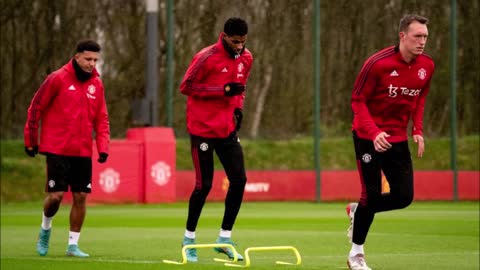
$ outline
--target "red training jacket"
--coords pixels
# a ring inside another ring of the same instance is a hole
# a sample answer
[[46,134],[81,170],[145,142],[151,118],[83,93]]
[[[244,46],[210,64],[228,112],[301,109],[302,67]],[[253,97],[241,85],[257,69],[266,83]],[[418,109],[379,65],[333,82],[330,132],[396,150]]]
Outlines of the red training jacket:
[[245,49],[236,60],[224,48],[222,42],[223,34],[221,34],[217,43],[203,49],[195,55],[184,77],[180,87],[181,93],[188,96],[187,101],[187,129],[189,133],[198,136],[210,138],[226,138],[235,129],[235,125],[233,112],[236,107],[242,109],[245,96],[245,92],[241,95],[230,97],[224,96],[224,84],[231,82],[238,82],[245,85],[249,76],[251,67],[253,62],[253,57],[249,50]]
[[39,121],[41,121],[41,128],[39,152],[68,156],[92,157],[92,148],[93,132],[94,130],[98,152],[108,153],[108,146],[110,139],[110,135],[108,115],[104,94],[104,87],[96,70],[93,71],[91,78],[84,82],[78,80],[74,71],[72,59],[67,64],[49,75],[35,94],[28,109],[28,114],[24,132],[24,142],[26,147],[32,147],[38,145],[38,137]]
[[372,140],[380,133],[385,132],[391,136],[386,139],[390,142],[408,141],[407,132],[407,127],[411,118],[413,122],[412,129],[412,135],[423,135],[423,118],[425,99],[428,92],[431,79],[434,72],[434,62],[427,54],[421,54],[409,64],[404,61],[397,47],[391,46],[376,53],[366,60],[356,80],[352,95],[351,104],[354,115],[352,128],[360,138]]

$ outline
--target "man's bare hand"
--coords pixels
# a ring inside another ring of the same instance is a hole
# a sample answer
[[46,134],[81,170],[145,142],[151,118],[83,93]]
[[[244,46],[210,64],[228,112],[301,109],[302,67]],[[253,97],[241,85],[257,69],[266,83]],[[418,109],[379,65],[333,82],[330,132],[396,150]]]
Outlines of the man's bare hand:
[[392,146],[387,140],[388,136],[389,137],[391,136],[385,132],[381,132],[381,133],[377,135],[373,142],[374,144],[375,150],[378,152],[384,152],[391,148]]
[[419,135],[413,135],[413,139],[414,141],[418,146],[417,156],[420,158],[422,157],[425,149],[425,146],[423,136]]

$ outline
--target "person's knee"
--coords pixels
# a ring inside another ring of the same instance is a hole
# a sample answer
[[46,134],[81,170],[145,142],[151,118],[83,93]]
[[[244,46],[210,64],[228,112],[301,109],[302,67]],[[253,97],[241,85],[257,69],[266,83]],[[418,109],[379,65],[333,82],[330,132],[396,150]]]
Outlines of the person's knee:
[[235,189],[239,189],[244,190],[247,180],[246,178],[238,178],[240,179],[235,179],[230,181],[230,188]]
[[80,205],[85,205],[86,203],[87,193],[83,192],[73,192],[73,204],[77,206]]
[[48,198],[47,198],[50,203],[54,205],[59,205],[61,202],[63,198],[63,192],[52,192],[48,194]]
[[404,193],[406,194],[401,194],[398,201],[399,201],[399,208],[405,208],[409,206],[413,201],[413,193]]
[[357,211],[359,207],[360,208],[364,209],[365,212],[371,212],[375,213],[378,212],[381,206],[379,202],[379,200],[371,199],[370,198],[358,204],[358,206]]
[[200,187],[196,187],[194,191],[194,193],[201,194],[203,196],[207,196],[209,193],[212,187],[212,184],[210,183],[203,183]]

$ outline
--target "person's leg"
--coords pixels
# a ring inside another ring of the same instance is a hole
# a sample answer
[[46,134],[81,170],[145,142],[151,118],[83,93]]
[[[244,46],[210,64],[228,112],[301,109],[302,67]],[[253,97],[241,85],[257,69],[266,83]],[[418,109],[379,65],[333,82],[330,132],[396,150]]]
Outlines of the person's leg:
[[414,191],[413,184],[413,170],[411,157],[407,142],[402,142],[398,143],[393,143],[391,149],[384,154],[386,156],[382,160],[382,168],[390,187],[390,192],[382,196],[380,202],[375,210],[377,212],[387,211],[404,208],[411,204],[413,200]]
[[64,193],[68,188],[67,184],[65,180],[69,166],[63,157],[54,155],[47,155],[46,159],[47,173],[47,180],[45,188],[47,194],[44,200],[43,205],[42,221],[38,239],[36,246],[38,254],[41,256],[45,256],[48,252],[53,218],[59,209]]
[[[86,203],[87,193],[83,192],[72,192],[73,197],[73,201],[70,213],[70,232],[73,232],[80,233],[86,214]],[[76,241],[75,244],[77,244]]]
[[378,203],[381,196],[381,154],[375,151],[372,141],[364,140],[354,136],[354,143],[358,170],[360,176],[362,192],[358,205],[354,212],[354,218],[352,242],[357,245],[364,245],[370,227],[373,221]]
[[[191,153],[195,171],[195,186],[189,200],[188,217],[187,216],[186,228],[182,245],[186,245],[195,244],[195,232],[200,216],[208,195],[211,189],[212,185],[214,169],[213,157],[213,153],[215,146],[214,140],[191,135]],[[187,260],[190,262],[197,262],[198,260],[196,249],[192,248],[186,250]]]
[[44,201],[43,208],[44,216],[47,218],[53,218],[59,209],[61,202],[63,198],[64,192],[68,191],[68,183],[67,179],[70,166],[69,162],[63,156],[53,155],[46,155],[47,171],[47,182],[45,188],[47,195]]
[[72,192],[73,196],[73,201],[70,213],[70,228],[68,241],[68,245],[66,254],[69,256],[82,257],[88,257],[90,255],[80,250],[78,246],[78,242],[80,237],[80,233],[86,214],[86,203],[87,193],[83,192]]
[[377,154],[381,170],[385,175],[390,187],[390,192],[385,194],[381,194],[381,181],[379,186],[375,185],[375,189],[370,193],[367,192],[367,198],[369,198],[369,204],[374,213],[387,211],[404,208],[412,202],[413,198],[413,171],[411,158],[407,142],[402,142],[398,143],[392,143],[392,148],[385,152]]
[[191,151],[195,172],[195,186],[189,200],[189,207],[186,227],[187,231],[194,232],[197,226],[199,218],[208,195],[211,189],[212,185],[214,169],[213,156],[213,151],[215,146],[213,140],[191,135]]
[[365,262],[364,244],[375,215],[375,206],[378,202],[378,199],[381,195],[381,154],[375,151],[372,141],[361,139],[354,134],[354,143],[357,165],[361,182],[361,197],[358,203],[352,203],[348,205],[347,209],[351,222],[349,230],[349,237],[351,236],[352,246],[347,259],[347,264],[350,269],[370,269]]
[[41,226],[37,242],[37,252],[40,256],[44,256],[48,253],[49,245],[49,240],[51,235],[53,218],[57,212],[60,206],[63,196],[63,192],[49,192],[44,200]]
[[68,256],[83,257],[89,257],[89,255],[79,249],[78,245],[80,234],[86,215],[86,209],[87,197],[91,190],[92,166],[92,162],[91,158],[77,157],[70,157],[69,159],[71,163],[71,169],[69,172],[70,185],[73,198],[72,206],[70,212],[70,228],[68,241],[67,254]]
[[68,256],[83,257],[89,257],[89,254],[85,253],[78,248],[78,242],[80,237],[80,233],[86,214],[86,203],[87,193],[83,192],[72,192],[73,196],[73,201],[70,213],[70,228],[68,241],[67,254]]
[[225,201],[225,210],[221,228],[227,231],[231,231],[233,227],[241,206],[243,198],[245,186],[247,181],[244,163],[243,149],[236,138],[233,140],[224,140],[220,143],[218,145],[215,150],[223,166],[229,181],[229,186]]
[[[215,150],[224,168],[229,181],[229,186],[225,201],[225,209],[222,223],[217,243],[224,243],[233,244],[231,237],[231,232],[240,209],[242,203],[244,191],[247,179],[245,171],[243,151],[236,135],[234,138],[221,139]],[[226,254],[231,259],[235,258],[233,251],[227,248],[215,248],[216,251]],[[243,256],[238,253],[236,255],[238,260],[243,260]]]
[[[45,198],[44,200],[43,209],[43,213],[45,217],[50,219],[50,222],[57,212],[59,210],[61,202],[62,201],[64,192],[60,191],[61,192],[49,192]],[[43,223],[42,223],[42,225],[48,225]],[[51,228],[51,224],[47,224],[50,225]]]

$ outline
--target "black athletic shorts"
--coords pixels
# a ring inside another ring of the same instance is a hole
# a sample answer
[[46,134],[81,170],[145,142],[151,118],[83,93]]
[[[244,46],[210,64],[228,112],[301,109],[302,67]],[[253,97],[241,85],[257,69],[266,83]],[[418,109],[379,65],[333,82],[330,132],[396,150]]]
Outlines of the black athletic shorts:
[[89,157],[81,157],[63,156],[51,154],[47,154],[46,158],[47,168],[47,175],[46,192],[68,191],[70,186],[70,191],[75,192],[82,192],[91,193],[92,166],[92,159]]

